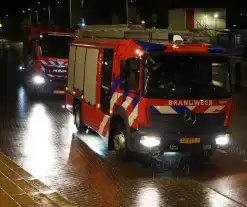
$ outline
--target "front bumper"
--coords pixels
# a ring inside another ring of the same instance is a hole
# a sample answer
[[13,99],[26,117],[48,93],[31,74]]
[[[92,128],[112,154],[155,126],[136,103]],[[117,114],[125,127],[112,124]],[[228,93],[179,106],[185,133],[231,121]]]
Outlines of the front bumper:
[[30,75],[27,81],[29,89],[36,92],[40,93],[59,94],[65,94],[66,80],[65,78],[50,78],[43,75]]
[[[230,145],[231,141],[231,137],[230,133],[228,129],[221,130],[223,131],[212,133],[208,133],[196,134],[178,134],[172,133],[160,135],[144,134],[137,131],[131,135],[132,137],[129,142],[129,147],[132,151],[145,154],[150,153],[178,152],[189,152],[187,153],[207,151],[218,149],[227,149]],[[146,142],[142,142],[144,136],[148,138],[149,137],[153,139]],[[155,139],[158,138],[159,142]]]

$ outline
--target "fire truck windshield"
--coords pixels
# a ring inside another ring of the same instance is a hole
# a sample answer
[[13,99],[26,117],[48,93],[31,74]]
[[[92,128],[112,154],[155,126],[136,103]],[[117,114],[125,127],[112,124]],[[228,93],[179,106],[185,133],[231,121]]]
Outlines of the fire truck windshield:
[[41,43],[41,56],[45,57],[54,58],[68,58],[69,52],[69,44],[72,39],[72,36],[53,35],[43,35],[43,37]]
[[163,53],[161,54],[151,54],[144,57],[144,62],[143,66],[144,72],[144,96],[151,98],[170,98],[177,97],[181,98],[185,97],[202,98],[226,98],[230,96],[230,80],[228,59],[226,56],[218,55],[203,54],[179,53]]

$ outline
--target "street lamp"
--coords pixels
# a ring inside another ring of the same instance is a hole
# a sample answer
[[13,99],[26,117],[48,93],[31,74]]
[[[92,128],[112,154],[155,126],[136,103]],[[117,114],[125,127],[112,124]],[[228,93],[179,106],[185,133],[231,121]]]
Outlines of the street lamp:
[[[31,9],[26,9],[28,10],[29,22],[30,26],[32,24],[32,20],[31,11],[30,13]],[[21,12],[24,14],[28,13],[24,10]]]
[[215,23],[215,32],[217,28],[217,20],[219,16],[216,12],[214,15]]
[[72,28],[72,0],[69,0],[69,16],[70,24],[70,28]]
[[[48,17],[49,25],[51,24],[51,7],[49,3],[47,6],[48,13]],[[56,1],[56,4],[60,4],[60,1]],[[43,11],[46,11],[46,9],[47,8],[43,7]],[[42,2],[38,2],[39,6],[41,3]]]
[[38,25],[39,23],[39,15],[37,10],[35,11],[36,15],[36,19]]
[[48,14],[49,26],[51,23],[51,14],[50,5],[48,3]]
[[126,23],[129,24],[129,0],[126,0]]

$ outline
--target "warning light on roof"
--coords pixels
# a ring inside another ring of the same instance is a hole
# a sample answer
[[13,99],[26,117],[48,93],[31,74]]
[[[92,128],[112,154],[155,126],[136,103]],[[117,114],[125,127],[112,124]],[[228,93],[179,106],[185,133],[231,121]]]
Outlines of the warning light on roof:
[[138,49],[135,51],[137,55],[142,56],[142,54],[143,54],[141,50]]
[[208,49],[209,53],[224,53],[225,51],[226,50],[222,47],[212,45],[208,45]]

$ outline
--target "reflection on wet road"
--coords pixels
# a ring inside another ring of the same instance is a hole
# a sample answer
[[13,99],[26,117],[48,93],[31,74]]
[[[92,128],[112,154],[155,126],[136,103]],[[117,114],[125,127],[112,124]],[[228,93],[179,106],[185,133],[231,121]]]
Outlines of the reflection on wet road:
[[217,152],[214,157],[214,164],[202,166],[197,165],[192,168],[189,177],[177,177],[169,170],[162,173],[156,173],[154,168],[146,168],[140,162],[124,163],[119,162],[113,153],[107,152],[106,141],[90,132],[86,134],[77,134],[73,122],[73,117],[63,109],[64,100],[60,98],[52,98],[40,100],[30,100],[25,89],[17,84],[6,88],[1,81],[1,91],[3,91],[0,106],[0,151],[17,162],[26,170],[49,186],[56,189],[77,206],[138,206],[142,207],[175,206],[217,206],[230,206],[234,207],[247,205],[247,166],[244,162],[244,149],[247,149],[247,144],[244,138],[247,130],[245,124],[247,119],[246,112],[242,105],[246,91],[236,97],[237,105],[237,120],[233,127],[236,138],[231,153]]

